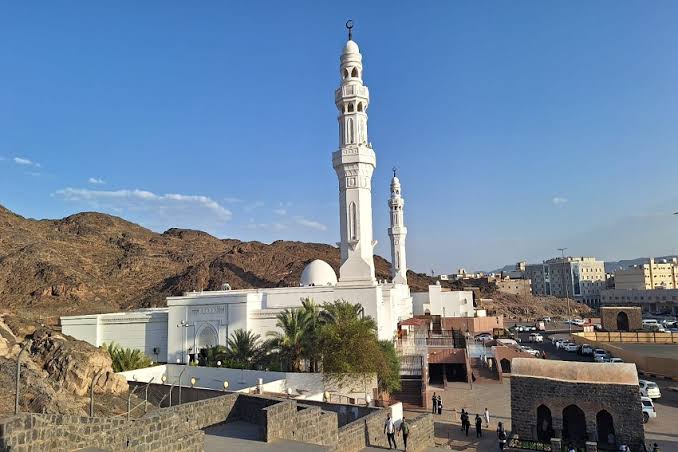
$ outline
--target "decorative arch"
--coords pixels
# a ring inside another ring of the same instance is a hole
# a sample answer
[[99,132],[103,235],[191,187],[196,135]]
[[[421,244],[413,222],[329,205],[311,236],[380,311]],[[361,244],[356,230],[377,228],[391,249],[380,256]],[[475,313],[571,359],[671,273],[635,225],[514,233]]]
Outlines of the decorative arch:
[[212,325],[206,324],[199,330],[196,339],[196,343],[198,350],[209,348],[218,345],[218,334],[216,330]]
[[629,321],[628,316],[625,311],[620,311],[617,315],[617,330],[620,331],[628,331],[630,330],[629,325]]
[[358,69],[355,66],[352,70],[351,75],[351,77],[355,77],[355,78],[359,77]]
[[343,77],[344,79],[348,78],[349,74],[348,70],[346,67],[343,72]]
[[362,102],[359,102],[357,106],[357,110],[358,112],[362,112],[363,110],[363,106]]
[[355,108],[353,103],[352,102],[348,104],[348,111],[349,113],[354,112],[354,108]]
[[598,444],[605,444],[609,446],[614,446],[616,442],[614,423],[612,415],[606,410],[603,409],[597,413],[596,418]]
[[576,405],[572,404],[564,408],[562,413],[563,425],[563,431],[562,436],[565,442],[574,444],[576,446],[583,446],[587,439],[586,419],[584,411]]
[[353,118],[348,118],[346,122],[346,144],[350,144],[354,143],[354,122]]
[[551,410],[546,406],[542,404],[537,409],[537,438],[540,442],[549,443],[554,434]]
[[505,358],[504,358],[500,360],[500,364],[502,371],[502,373],[511,373],[511,362],[509,359]]

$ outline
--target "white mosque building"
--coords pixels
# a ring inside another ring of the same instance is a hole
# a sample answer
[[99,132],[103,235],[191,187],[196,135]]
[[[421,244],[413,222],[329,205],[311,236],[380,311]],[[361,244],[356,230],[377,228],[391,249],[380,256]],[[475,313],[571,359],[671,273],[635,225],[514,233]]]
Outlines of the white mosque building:
[[[339,185],[341,265],[338,278],[331,266],[319,259],[309,263],[304,270],[298,287],[190,292],[167,298],[167,307],[119,313],[61,317],[63,332],[97,346],[113,341],[125,347],[139,348],[152,358],[170,363],[188,363],[188,354],[209,346],[225,344],[232,331],[243,328],[265,337],[267,333],[276,329],[276,315],[284,309],[300,307],[303,299],[309,298],[320,304],[340,299],[361,304],[365,313],[376,320],[379,339],[394,339],[398,322],[413,316],[413,301],[407,281],[406,251],[405,242],[407,231],[404,223],[401,184],[395,173],[391,183],[389,236],[391,243],[392,281],[382,283],[375,278],[372,212],[372,175],[376,165],[376,155],[367,137],[367,112],[370,99],[368,87],[363,84],[362,55],[349,30],[349,36],[340,58],[341,83],[335,94],[340,134],[339,147],[332,155],[332,163],[337,175]],[[423,314],[431,292],[436,300],[440,300],[440,287],[432,286],[427,293],[416,295],[417,314]]]

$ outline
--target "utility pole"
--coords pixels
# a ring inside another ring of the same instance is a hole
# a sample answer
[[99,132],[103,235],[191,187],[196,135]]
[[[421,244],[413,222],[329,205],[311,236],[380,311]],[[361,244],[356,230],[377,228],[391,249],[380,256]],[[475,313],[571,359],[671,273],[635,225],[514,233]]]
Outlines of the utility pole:
[[[567,275],[564,275],[564,284],[566,297],[568,316],[568,325],[569,333],[572,334],[572,318],[570,306],[569,294],[568,287],[569,283]],[[564,252],[568,248],[557,248],[561,252],[561,256],[563,260],[563,264],[565,259]]]

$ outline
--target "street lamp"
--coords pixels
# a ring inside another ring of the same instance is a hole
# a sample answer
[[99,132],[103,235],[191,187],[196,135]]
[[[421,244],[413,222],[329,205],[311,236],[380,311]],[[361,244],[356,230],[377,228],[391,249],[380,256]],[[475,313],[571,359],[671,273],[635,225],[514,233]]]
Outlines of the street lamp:
[[[177,327],[186,328],[192,327],[194,328],[193,343],[194,341],[193,348],[191,349],[195,350],[195,340],[196,342],[195,333],[195,324],[192,322],[187,322],[189,321],[182,320],[178,325],[177,323]],[[184,330],[184,339],[182,349],[182,354],[186,355],[185,351],[186,347],[187,335],[187,330]]]

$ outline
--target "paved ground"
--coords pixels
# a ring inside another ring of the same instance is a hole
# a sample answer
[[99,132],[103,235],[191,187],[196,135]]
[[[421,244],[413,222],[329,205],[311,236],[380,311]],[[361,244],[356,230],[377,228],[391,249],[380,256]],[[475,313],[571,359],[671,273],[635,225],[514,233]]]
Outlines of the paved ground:
[[641,344],[619,343],[614,343],[613,345],[620,348],[641,353],[648,356],[674,358],[678,357],[678,344]]

